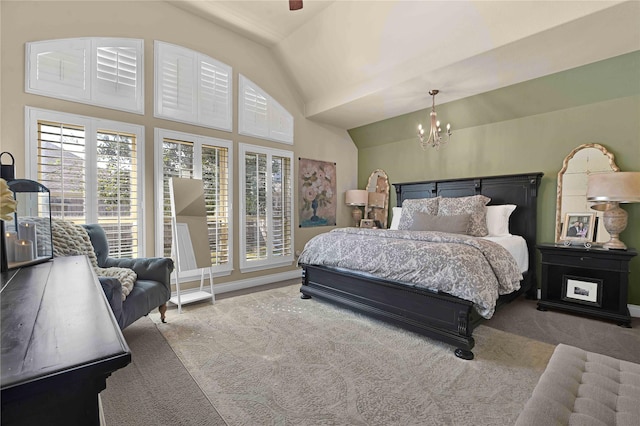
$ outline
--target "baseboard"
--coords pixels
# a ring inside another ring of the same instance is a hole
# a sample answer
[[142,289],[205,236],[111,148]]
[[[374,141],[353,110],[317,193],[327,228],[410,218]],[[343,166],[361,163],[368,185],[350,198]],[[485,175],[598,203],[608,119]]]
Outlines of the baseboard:
[[[214,283],[214,290],[215,294],[219,294],[233,291],[246,289],[263,285],[284,281],[296,279],[301,279],[303,270],[298,269],[290,271],[274,274],[264,275],[257,277],[216,284]],[[181,291],[181,294],[187,294],[195,291],[199,291],[199,287],[197,288],[192,288]],[[176,291],[172,292],[172,296],[176,296]]]
[[[630,314],[631,317],[636,317],[640,318],[640,305],[636,305],[628,304],[628,307]],[[540,299],[541,295],[541,291],[539,288],[537,294],[538,299]]]

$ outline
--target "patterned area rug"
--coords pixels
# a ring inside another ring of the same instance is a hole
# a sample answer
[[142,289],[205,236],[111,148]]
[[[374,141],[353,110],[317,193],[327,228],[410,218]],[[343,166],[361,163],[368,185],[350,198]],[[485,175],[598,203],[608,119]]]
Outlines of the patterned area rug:
[[171,346],[226,423],[230,425],[491,425],[513,424],[541,375],[553,351],[554,346],[483,326],[476,328],[475,360],[471,361],[460,360],[453,355],[453,347],[399,329],[317,300],[299,299],[299,284],[220,300],[214,304],[187,305],[180,316],[175,311],[167,324],[160,323],[156,314],[152,318]]

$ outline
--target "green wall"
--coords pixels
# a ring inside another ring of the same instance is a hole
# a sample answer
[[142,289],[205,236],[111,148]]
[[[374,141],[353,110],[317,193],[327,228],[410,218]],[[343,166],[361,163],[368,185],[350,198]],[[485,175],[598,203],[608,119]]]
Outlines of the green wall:
[[[439,119],[444,122],[451,122],[454,132],[450,143],[437,150],[422,151],[415,135],[418,122],[427,123],[428,109],[350,130],[350,135],[359,148],[358,163],[358,187],[365,188],[370,171],[379,168],[386,170],[391,183],[435,179],[537,172],[544,172],[538,200],[538,242],[552,242],[554,238],[557,174],[566,155],[577,146],[586,143],[600,143],[615,155],[616,162],[622,171],[640,171],[640,51],[630,54],[442,105],[436,105]],[[628,246],[640,249],[640,204],[627,204],[622,207],[629,213],[629,225],[620,237]],[[640,258],[636,257],[631,263],[629,303],[640,306]],[[391,205],[395,205],[395,194],[391,194]]]

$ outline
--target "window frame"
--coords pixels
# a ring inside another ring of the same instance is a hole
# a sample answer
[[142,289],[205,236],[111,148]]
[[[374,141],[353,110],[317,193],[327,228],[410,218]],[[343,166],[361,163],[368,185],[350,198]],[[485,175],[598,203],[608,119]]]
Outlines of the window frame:
[[[239,143],[238,151],[239,173],[239,214],[240,222],[239,226],[240,244],[240,271],[244,273],[273,268],[291,266],[294,261],[295,235],[295,208],[294,200],[295,196],[294,159],[293,151],[272,148],[244,143]],[[268,230],[267,259],[261,260],[247,260],[246,229],[247,231],[245,192],[246,194],[246,177],[245,158],[247,153],[253,153],[267,155],[268,170],[267,175],[267,205],[272,207],[271,190],[271,158],[275,156],[289,158],[289,173],[291,181],[291,193],[288,200],[291,213],[291,232],[290,255],[284,256],[274,256],[271,239],[273,234],[273,223],[269,209],[267,213]]]
[[100,129],[135,134],[136,138],[136,166],[137,182],[136,189],[137,195],[135,199],[138,204],[137,209],[136,227],[138,231],[137,250],[134,256],[139,258],[146,257],[146,233],[144,225],[145,207],[144,179],[145,175],[144,171],[145,145],[144,141],[145,131],[144,126],[130,123],[116,121],[25,106],[25,177],[32,180],[38,180],[38,121],[42,120],[62,123],[70,125],[84,126],[86,151],[87,156],[85,170],[87,181],[85,199],[86,207],[85,220],[87,224],[99,223],[98,206],[97,140],[96,135]]
[[[86,38],[53,39],[25,43],[25,92],[43,96],[72,101],[117,110],[144,115],[144,40],[129,38],[92,37]],[[98,49],[105,47],[122,47],[135,49],[136,55],[136,80],[135,97],[120,97],[101,93],[95,83],[98,71]],[[37,54],[47,49],[63,52],[73,50],[84,50],[84,64],[83,68],[84,78],[84,89],[72,90],[69,86],[62,84],[55,88],[53,83],[39,83],[37,77],[38,70],[37,63]]]
[[[233,131],[233,70],[231,66],[197,51],[181,46],[156,40],[154,40],[154,117],[229,132]],[[176,109],[176,113],[165,112],[162,95],[163,91],[162,64],[164,56],[171,54],[180,55],[192,61],[192,77],[190,82],[193,93],[191,104],[193,111],[192,115]],[[226,104],[226,120],[214,123],[207,122],[205,118],[201,117],[202,104],[200,87],[205,85],[198,72],[203,61],[226,71],[228,76],[228,88]]]
[[[233,255],[234,247],[233,238],[234,226],[233,199],[234,195],[233,172],[233,142],[229,140],[155,127],[154,132],[154,180],[155,212],[154,216],[155,226],[154,230],[155,240],[155,250],[156,256],[164,257],[164,248],[163,244],[164,234],[164,200],[163,143],[166,138],[193,143],[195,149],[199,149],[199,155],[194,155],[193,162],[194,168],[193,179],[202,179],[202,145],[206,145],[226,148],[228,153],[227,159],[228,181],[228,248],[228,263],[221,265],[212,265],[212,276],[227,276],[233,272]],[[197,269],[189,271],[180,271],[180,282],[188,282],[201,277],[201,270]]]
[[[238,133],[244,135],[277,142],[292,145],[294,144],[294,119],[292,114],[287,110],[276,100],[260,87],[245,76],[239,73],[238,104]],[[250,124],[248,118],[252,113],[247,107],[245,100],[245,93],[248,88],[252,90],[265,99],[265,106],[266,118],[264,126]],[[284,127],[282,125],[282,120],[286,121]]]

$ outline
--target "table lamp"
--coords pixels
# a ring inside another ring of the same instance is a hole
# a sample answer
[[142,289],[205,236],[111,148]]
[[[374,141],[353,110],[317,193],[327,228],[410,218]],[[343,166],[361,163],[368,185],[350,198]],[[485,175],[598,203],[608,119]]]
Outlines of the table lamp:
[[364,190],[347,190],[345,197],[345,203],[350,206],[354,206],[354,209],[352,211],[352,217],[354,221],[354,226],[359,226],[360,221],[364,215],[360,209],[360,206],[366,206],[368,199],[368,191]]
[[611,173],[593,173],[588,176],[587,187],[587,201],[597,203],[590,208],[600,211],[604,211],[603,216],[604,227],[611,236],[610,240],[602,246],[607,249],[612,249],[627,250],[626,246],[619,238],[619,234],[626,229],[628,220],[628,213],[619,206],[620,203],[629,203],[640,202],[640,172],[613,172]]

